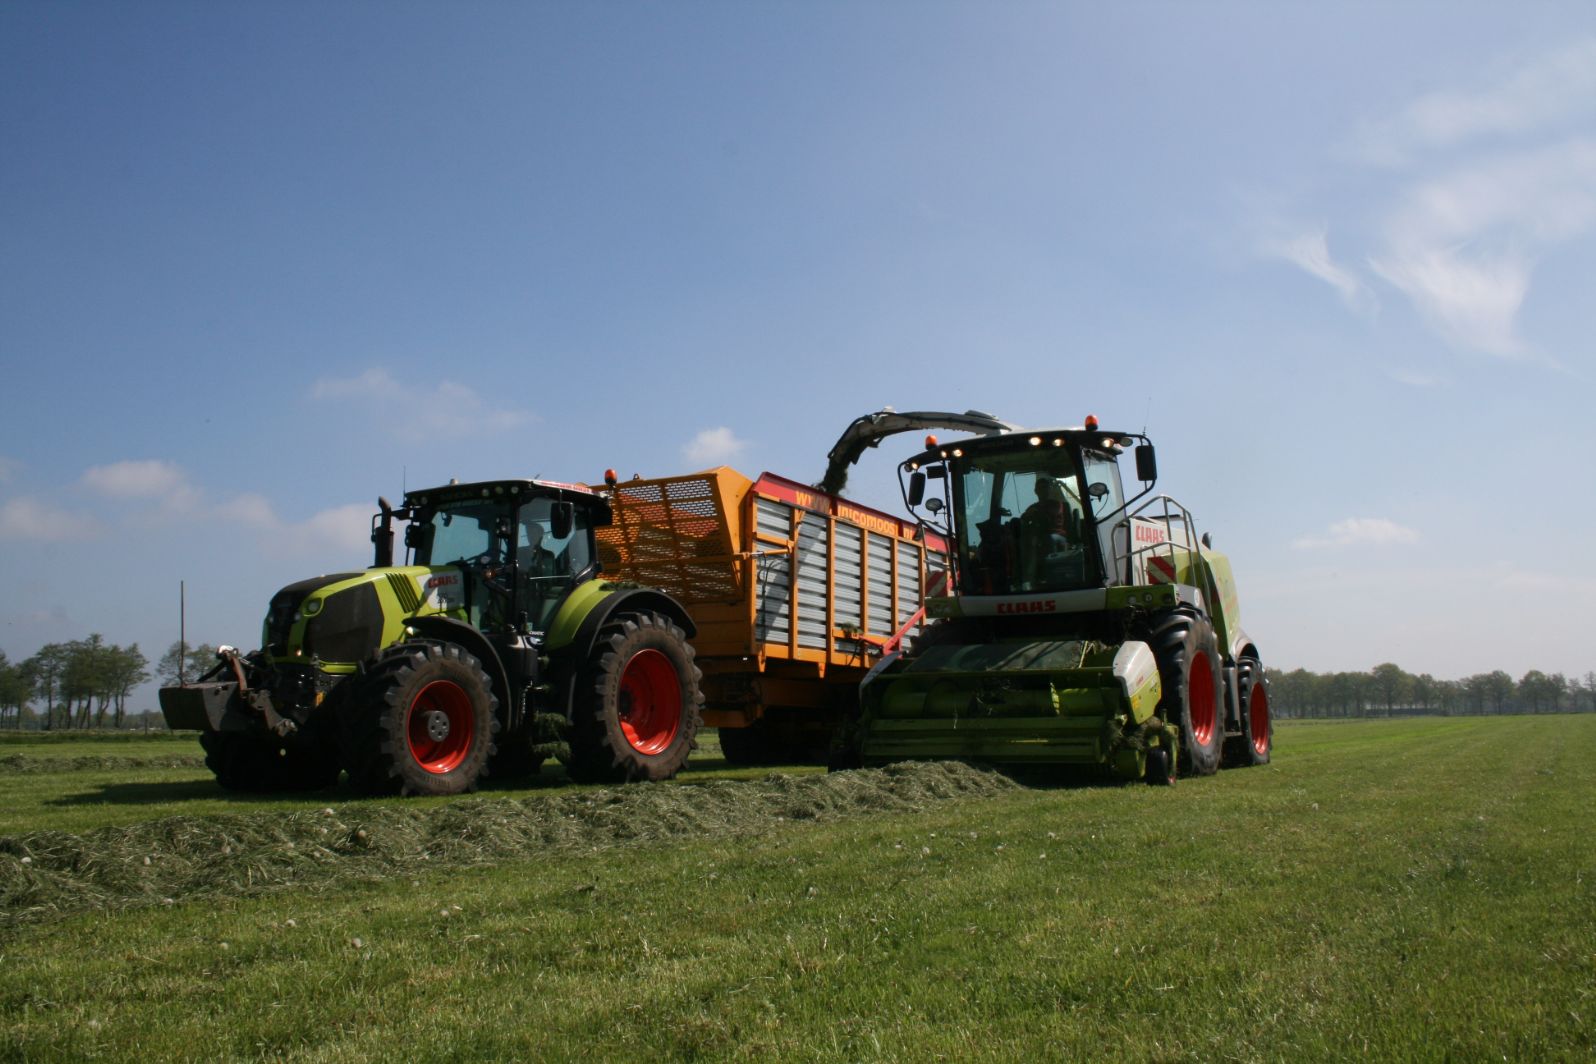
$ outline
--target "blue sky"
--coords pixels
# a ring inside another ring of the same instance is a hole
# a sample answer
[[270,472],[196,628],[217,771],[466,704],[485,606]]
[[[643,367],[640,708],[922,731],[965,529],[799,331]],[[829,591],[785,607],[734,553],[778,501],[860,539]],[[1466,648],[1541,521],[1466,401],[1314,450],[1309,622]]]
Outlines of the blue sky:
[[[288,580],[367,563],[374,498],[454,477],[668,475],[722,463],[814,481],[834,436],[856,415],[879,407],[985,409],[1030,426],[1077,424],[1087,412],[1158,441],[1162,483],[1234,559],[1245,621],[1271,665],[1330,671],[1395,662],[1436,676],[1596,669],[1581,608],[1592,592],[1592,349],[1596,309],[1596,9],[1586,4],[278,4],[10,2],[0,19],[0,642],[11,658],[94,631],[157,655],[176,637],[178,580],[187,581],[190,638],[254,646],[268,596]],[[870,454],[850,488],[861,503],[894,503],[893,459],[913,442]]]

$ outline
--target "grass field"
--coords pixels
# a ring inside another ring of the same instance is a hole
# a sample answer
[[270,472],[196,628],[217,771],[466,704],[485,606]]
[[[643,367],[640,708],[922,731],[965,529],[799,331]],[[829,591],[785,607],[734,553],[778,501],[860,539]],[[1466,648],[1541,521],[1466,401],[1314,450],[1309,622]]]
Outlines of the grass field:
[[584,1059],[985,1060],[1592,1059],[1596,1021],[1596,717],[1555,716],[1279,725],[1275,764],[1164,788],[1050,785],[951,764],[848,773],[722,771],[712,759],[674,785],[605,789],[540,783],[451,801],[358,801],[346,794],[243,802],[220,795],[184,744],[156,739],[52,750],[0,740],[7,799],[0,839],[0,1053],[9,1059],[285,1059],[289,1060]]

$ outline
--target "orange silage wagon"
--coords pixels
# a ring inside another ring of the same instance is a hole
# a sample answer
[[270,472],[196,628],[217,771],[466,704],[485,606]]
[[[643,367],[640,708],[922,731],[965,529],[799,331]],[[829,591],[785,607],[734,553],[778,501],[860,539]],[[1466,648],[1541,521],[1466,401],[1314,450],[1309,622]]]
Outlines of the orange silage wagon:
[[755,481],[725,466],[691,475],[615,482],[608,487],[614,523],[596,531],[605,577],[662,589],[686,606],[698,630],[693,641],[705,696],[704,724],[718,727],[727,761],[747,764],[822,759],[837,725],[856,706],[859,684],[867,672],[923,623],[926,591],[938,592],[946,578],[946,543],[917,524],[766,472]]

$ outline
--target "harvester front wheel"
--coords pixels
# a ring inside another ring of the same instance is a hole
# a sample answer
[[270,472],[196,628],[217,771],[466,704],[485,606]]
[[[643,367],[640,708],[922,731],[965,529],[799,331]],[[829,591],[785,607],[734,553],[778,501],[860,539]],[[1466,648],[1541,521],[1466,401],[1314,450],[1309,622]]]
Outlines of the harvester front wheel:
[[1185,774],[1197,776],[1214,774],[1220,764],[1224,732],[1221,714],[1221,686],[1216,638],[1211,625],[1203,618],[1187,613],[1174,613],[1154,633],[1152,644],[1159,665],[1163,694],[1158,710],[1164,719],[1177,724],[1181,734],[1181,763]]
[[1158,786],[1170,786],[1176,782],[1175,763],[1169,750],[1163,747],[1153,747],[1146,752],[1146,760],[1145,779],[1148,784]]
[[1229,765],[1245,767],[1266,764],[1270,761],[1272,750],[1272,725],[1264,667],[1258,659],[1251,656],[1239,658],[1237,672],[1238,693],[1241,710],[1241,735],[1228,740],[1226,744],[1226,761]]
[[652,611],[620,613],[602,626],[579,684],[567,766],[572,777],[586,782],[617,782],[670,779],[687,763],[701,720],[703,698],[699,684],[701,675],[684,631],[665,617]]
[[400,645],[388,651],[366,675],[344,715],[344,754],[352,782],[362,792],[431,795],[457,794],[474,788],[494,750],[493,735],[498,728],[497,703],[490,681],[478,660],[460,647],[448,643],[424,642]]

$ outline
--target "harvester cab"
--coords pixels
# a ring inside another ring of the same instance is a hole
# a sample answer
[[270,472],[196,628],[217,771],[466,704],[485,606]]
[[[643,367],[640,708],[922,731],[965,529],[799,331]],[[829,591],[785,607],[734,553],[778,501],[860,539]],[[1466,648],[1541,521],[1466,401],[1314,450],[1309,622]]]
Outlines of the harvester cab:
[[[952,543],[953,593],[927,601],[927,615],[937,620],[905,654],[883,661],[863,684],[860,716],[843,740],[856,760],[877,763],[911,757],[951,757],[1091,766],[1125,777],[1169,782],[1180,765],[1190,774],[1210,774],[1224,761],[1251,765],[1268,760],[1272,739],[1264,675],[1256,648],[1239,626],[1239,606],[1228,560],[1199,541],[1190,512],[1166,495],[1153,495],[1157,474],[1154,446],[1143,434],[1105,431],[1090,417],[1083,426],[1045,431],[1013,430],[943,445],[928,436],[926,448],[899,467],[904,500],[912,514]],[[1136,485],[1128,487],[1119,462],[1130,449]]]
[[[694,744],[702,703],[687,611],[667,593],[602,580],[594,530],[611,522],[609,501],[586,486],[539,480],[503,480],[409,491],[398,509],[382,498],[372,524],[373,566],[363,572],[317,577],[284,587],[270,601],[260,651],[226,659],[199,683],[162,689],[160,700],[170,727],[199,729],[210,766],[223,786],[241,790],[307,789],[330,785],[345,769],[359,791],[446,794],[471,789],[490,768],[507,775],[535,771],[549,753],[560,752],[573,776],[597,780],[663,779],[680,770]],[[404,561],[396,562],[396,520],[403,522]]]

